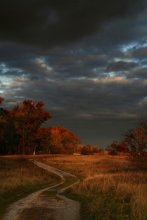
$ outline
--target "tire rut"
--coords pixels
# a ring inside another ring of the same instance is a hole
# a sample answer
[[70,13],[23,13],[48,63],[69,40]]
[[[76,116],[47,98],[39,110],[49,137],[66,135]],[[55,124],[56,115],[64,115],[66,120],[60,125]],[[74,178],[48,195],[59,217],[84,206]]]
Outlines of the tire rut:
[[[80,206],[79,202],[74,201],[65,197],[65,196],[59,194],[62,193],[66,190],[79,182],[76,177],[76,176],[71,174],[42,163],[35,160],[29,160],[37,166],[43,169],[60,177],[60,182],[50,187],[48,187],[33,193],[24,198],[17,201],[9,206],[2,220],[42,220],[42,218],[45,220],[79,220],[80,218],[79,209],[80,211]],[[67,176],[69,178],[75,178],[76,181],[73,183],[71,183],[65,187],[63,187],[63,185],[66,181]],[[53,192],[53,196],[47,196],[47,192]]]

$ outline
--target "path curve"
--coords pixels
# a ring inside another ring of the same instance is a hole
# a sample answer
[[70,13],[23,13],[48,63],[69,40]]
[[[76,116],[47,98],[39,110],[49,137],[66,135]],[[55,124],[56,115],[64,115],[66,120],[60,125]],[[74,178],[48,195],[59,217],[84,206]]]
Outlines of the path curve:
[[[42,218],[45,220],[79,220],[80,218],[79,212],[80,208],[80,204],[77,202],[67,198],[64,196],[59,194],[62,192],[71,187],[79,182],[74,175],[71,174],[42,163],[35,160],[29,160],[37,166],[47,171],[56,175],[61,179],[59,183],[49,187],[43,189],[33,193],[22,199],[21,199],[9,206],[2,220],[42,220]],[[75,178],[75,182],[65,187],[61,187],[65,182],[67,177],[70,177]],[[47,197],[45,194],[46,191],[52,191],[56,190],[57,189],[56,193],[55,195],[51,197]]]

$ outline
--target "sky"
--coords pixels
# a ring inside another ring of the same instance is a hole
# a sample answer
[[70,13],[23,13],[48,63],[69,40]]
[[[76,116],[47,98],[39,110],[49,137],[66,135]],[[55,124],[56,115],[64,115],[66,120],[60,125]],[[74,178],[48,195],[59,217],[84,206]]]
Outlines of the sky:
[[5,0],[1,0],[0,15],[0,96],[4,97],[8,106],[12,106],[26,99],[31,99],[36,101],[41,100],[45,103],[46,110],[52,114],[53,118],[49,121],[49,125],[58,125],[63,126],[71,130],[80,138],[82,143],[87,144],[98,144],[101,146],[106,146],[114,140],[118,140],[122,138],[125,132],[129,129],[137,125],[140,120],[147,117],[147,7],[146,0],[50,0],[29,0],[23,1],[15,0],[11,1]]

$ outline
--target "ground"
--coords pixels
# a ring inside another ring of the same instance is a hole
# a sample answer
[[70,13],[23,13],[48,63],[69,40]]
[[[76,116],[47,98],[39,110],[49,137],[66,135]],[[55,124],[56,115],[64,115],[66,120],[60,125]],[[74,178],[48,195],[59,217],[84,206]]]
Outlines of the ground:
[[[47,188],[43,189],[31,194],[28,196],[16,202],[8,207],[7,211],[2,220],[42,220],[42,218],[46,219],[47,220],[61,220],[61,215],[63,220],[78,220],[79,218],[79,212],[80,206],[78,202],[72,200],[67,198],[64,196],[59,195],[60,190],[64,191],[64,188],[68,188],[72,185],[75,184],[73,182],[68,185],[65,186],[66,181],[66,177],[75,178],[75,183],[76,181],[76,177],[72,175],[69,173],[62,172],[61,170],[58,170],[39,162],[33,160],[32,162],[37,166],[50,172],[60,177],[61,179],[59,183]],[[53,192],[55,193],[50,196],[46,194],[47,190],[49,192]]]

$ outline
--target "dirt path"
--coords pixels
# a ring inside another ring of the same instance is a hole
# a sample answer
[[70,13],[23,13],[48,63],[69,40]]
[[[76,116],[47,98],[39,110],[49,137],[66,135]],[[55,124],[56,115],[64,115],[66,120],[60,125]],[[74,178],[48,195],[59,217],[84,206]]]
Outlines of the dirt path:
[[[71,187],[75,184],[77,183],[76,178],[75,176],[71,174],[52,167],[45,164],[37,161],[31,160],[35,165],[56,175],[60,177],[61,181],[57,184],[51,187],[46,188],[33,193],[26,197],[16,202],[9,206],[6,213],[3,218],[3,220],[58,220],[79,220],[79,216],[80,204],[77,202],[69,199],[64,196],[60,195],[60,193],[65,191],[66,189]],[[68,185],[64,186],[67,178],[70,179],[75,178],[75,182],[69,183]],[[51,194],[50,196],[47,196],[47,192]]]

